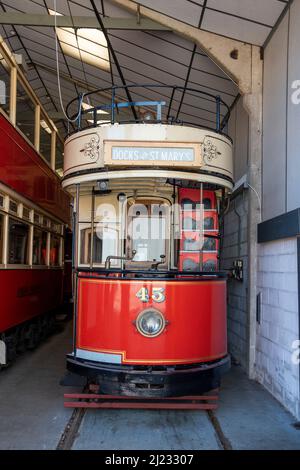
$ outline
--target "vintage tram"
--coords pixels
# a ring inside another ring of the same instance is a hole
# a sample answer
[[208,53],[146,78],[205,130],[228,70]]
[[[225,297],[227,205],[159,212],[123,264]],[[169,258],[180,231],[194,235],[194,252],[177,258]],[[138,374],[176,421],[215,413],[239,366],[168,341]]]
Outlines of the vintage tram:
[[[126,92],[136,96],[148,96],[146,101],[133,101],[124,99],[124,87],[115,87],[78,97],[80,109],[76,131],[71,133],[65,141],[65,153],[63,187],[74,196],[74,273],[75,279],[74,344],[73,351],[66,357],[69,380],[75,374],[98,386],[100,393],[147,397],[161,397],[189,395],[214,389],[219,385],[221,375],[231,367],[227,348],[226,325],[226,273],[219,271],[220,223],[232,185],[232,142],[221,130],[221,114],[229,110],[220,98],[216,98],[216,129],[210,129],[169,117],[175,94],[184,90],[179,87],[159,87],[143,85],[126,87]],[[169,103],[155,99],[156,92],[171,96]],[[90,100],[109,96],[109,101],[92,106]],[[198,90],[185,89],[184,92],[196,97],[200,94]],[[67,108],[71,118],[74,101]]]
[[63,303],[64,285],[68,287],[66,294],[70,297],[69,274],[64,268],[64,249],[65,227],[70,224],[70,197],[61,187],[60,178],[55,171],[55,159],[57,130],[29,84],[13,55],[0,38],[0,78],[5,94],[1,96],[0,111],[0,300],[0,369],[10,364],[17,354],[28,348],[32,349],[52,330],[55,312]]

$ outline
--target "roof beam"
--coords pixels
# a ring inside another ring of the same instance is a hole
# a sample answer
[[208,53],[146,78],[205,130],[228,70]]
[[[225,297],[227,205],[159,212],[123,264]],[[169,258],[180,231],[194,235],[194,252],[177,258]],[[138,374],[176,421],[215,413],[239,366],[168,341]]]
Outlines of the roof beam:
[[[198,45],[212,60],[225,73],[237,84],[242,94],[251,92],[252,85],[251,82],[251,55],[253,46],[249,44],[197,28],[170,17],[162,13],[157,12],[141,5],[139,11],[142,18],[150,19],[170,28],[179,35]],[[136,15],[137,13],[137,3],[131,0],[109,0],[114,4]]]
[[[105,29],[118,30],[151,30],[168,31],[172,30],[168,26],[164,26],[150,19],[142,18],[138,21],[136,17],[128,18],[113,18],[105,17],[102,19]],[[20,13],[6,12],[0,14],[0,25],[12,25],[55,27],[55,16],[46,14],[34,14]],[[65,15],[56,17],[56,23],[57,27],[78,28],[87,28],[98,29],[99,27],[98,19],[93,16],[74,16],[72,17]]]

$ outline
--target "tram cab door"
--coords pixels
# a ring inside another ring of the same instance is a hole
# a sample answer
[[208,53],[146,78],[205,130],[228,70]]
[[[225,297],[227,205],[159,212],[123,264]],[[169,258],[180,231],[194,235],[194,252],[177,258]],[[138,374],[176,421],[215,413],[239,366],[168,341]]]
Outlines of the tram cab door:
[[158,200],[140,200],[128,204],[126,216],[126,230],[125,251],[127,260],[125,264],[125,269],[150,270],[164,270],[168,269],[169,263],[169,232],[168,205]]

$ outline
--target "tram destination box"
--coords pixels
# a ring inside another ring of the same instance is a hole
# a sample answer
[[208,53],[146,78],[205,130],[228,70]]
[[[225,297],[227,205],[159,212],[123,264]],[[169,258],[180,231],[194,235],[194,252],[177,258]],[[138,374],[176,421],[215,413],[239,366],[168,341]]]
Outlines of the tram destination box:
[[196,143],[168,142],[156,142],[130,141],[126,142],[104,141],[104,164],[108,166],[132,166],[166,166],[170,167],[174,166],[179,167],[202,167],[201,145]]

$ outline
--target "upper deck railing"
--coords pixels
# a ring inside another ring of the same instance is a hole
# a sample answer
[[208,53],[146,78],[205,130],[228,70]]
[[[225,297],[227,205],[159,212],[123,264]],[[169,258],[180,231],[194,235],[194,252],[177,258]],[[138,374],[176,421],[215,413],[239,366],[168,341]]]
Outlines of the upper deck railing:
[[63,144],[63,140],[58,131],[57,127],[49,116],[40,99],[31,86],[25,74],[17,62],[17,56],[21,60],[21,55],[14,55],[0,35],[0,115],[2,115],[11,123],[22,136],[27,141],[52,169],[55,173],[56,168],[62,166]]
[[[230,116],[230,108],[220,97],[197,89],[178,86],[143,84],[145,85],[137,85],[115,86],[100,89],[79,95],[68,103],[66,110],[69,119],[73,121],[72,126],[69,130],[69,135],[87,128],[96,127],[106,124],[158,123],[189,126],[203,128],[222,134]],[[164,99],[147,99],[143,92],[157,95]],[[197,111],[198,115],[192,114],[182,111],[182,106],[187,107],[192,111]],[[179,119],[180,115],[190,115],[193,120]],[[146,99],[133,100],[131,94],[141,96]],[[94,105],[88,104],[92,101],[97,101],[101,99],[105,101]],[[203,107],[203,102],[214,105],[209,107]],[[207,121],[210,125],[202,125],[202,121]],[[210,119],[203,117],[203,113],[210,116]],[[188,97],[192,102],[184,101]],[[122,111],[126,114],[122,116]]]

